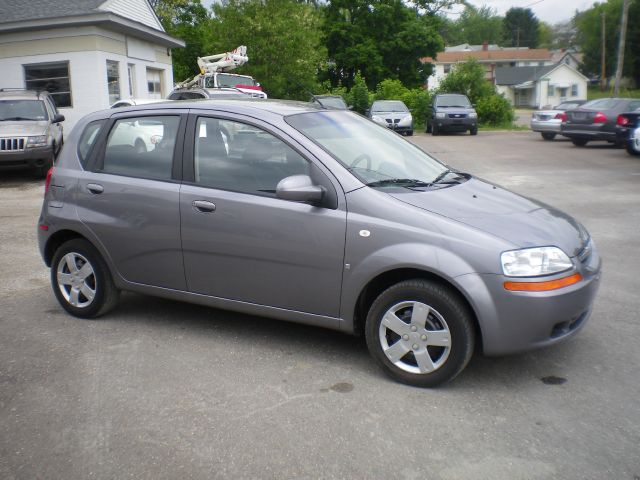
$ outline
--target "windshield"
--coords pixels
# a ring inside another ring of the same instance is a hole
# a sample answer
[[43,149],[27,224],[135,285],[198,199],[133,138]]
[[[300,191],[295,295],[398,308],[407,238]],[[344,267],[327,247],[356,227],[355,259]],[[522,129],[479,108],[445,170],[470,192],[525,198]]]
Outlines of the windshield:
[[371,108],[371,112],[408,112],[408,109],[405,104],[401,101],[377,101],[373,103]]
[[603,99],[599,99],[588,102],[582,105],[581,108],[596,109],[614,109],[619,102],[617,99],[605,98]]
[[[230,74],[217,74],[217,87],[235,87],[238,85],[243,85],[254,86],[257,84],[253,78],[246,76]],[[205,84],[205,88],[215,88],[216,86],[214,83],[214,76],[209,76],[211,77],[206,77]]]
[[341,97],[316,97],[316,102],[321,103],[322,106],[326,108],[347,109],[347,105]]
[[0,100],[0,121],[43,121],[48,119],[48,117],[43,101],[39,100]]
[[468,99],[465,95],[442,95],[437,97],[436,104],[437,107],[446,108],[452,107],[465,108],[471,108],[471,104]]
[[448,171],[447,167],[412,144],[386,128],[377,125],[364,117],[347,111],[320,111],[316,112],[292,115],[285,118],[286,122],[325,150],[341,163],[361,181],[366,184],[377,182],[376,188],[397,187],[401,184],[392,180],[411,180],[414,184],[419,182],[429,184]]

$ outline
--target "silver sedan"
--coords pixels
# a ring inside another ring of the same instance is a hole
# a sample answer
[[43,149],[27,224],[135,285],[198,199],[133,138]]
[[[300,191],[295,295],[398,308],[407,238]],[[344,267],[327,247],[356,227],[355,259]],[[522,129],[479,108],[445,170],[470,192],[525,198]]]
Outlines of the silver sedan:
[[530,125],[532,131],[536,132],[540,132],[543,139],[550,141],[554,139],[556,135],[560,132],[563,119],[563,115],[565,111],[577,108],[586,102],[586,100],[573,100],[571,101],[563,102],[552,109],[546,110],[539,110],[532,113]]

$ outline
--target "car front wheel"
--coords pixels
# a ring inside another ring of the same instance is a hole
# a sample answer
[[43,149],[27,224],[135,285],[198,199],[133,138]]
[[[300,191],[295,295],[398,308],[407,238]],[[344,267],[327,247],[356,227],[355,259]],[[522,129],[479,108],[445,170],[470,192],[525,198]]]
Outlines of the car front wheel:
[[401,282],[392,286],[380,294],[371,307],[368,314],[365,328],[367,345],[372,356],[392,378],[406,384],[422,387],[433,387],[453,379],[461,372],[470,360],[474,347],[474,333],[472,316],[467,306],[456,293],[438,283],[420,279]]
[[585,146],[588,142],[587,140],[581,139],[573,139],[571,140],[574,146],[582,147]]
[[627,152],[631,155],[636,156],[640,155],[640,128],[638,128],[632,132],[630,137],[626,144],[626,148]]
[[114,307],[118,301],[119,293],[113,282],[109,269],[97,250],[88,241],[81,239],[73,239],[60,246],[54,255],[51,266],[51,281],[55,296],[63,308],[72,315],[83,318],[94,318],[106,313]]

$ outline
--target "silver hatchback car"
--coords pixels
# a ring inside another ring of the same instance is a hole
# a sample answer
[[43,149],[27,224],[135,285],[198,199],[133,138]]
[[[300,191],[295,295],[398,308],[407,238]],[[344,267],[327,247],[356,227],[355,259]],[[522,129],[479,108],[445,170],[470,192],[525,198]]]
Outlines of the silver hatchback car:
[[[50,267],[53,292],[64,309],[76,317],[99,317],[115,306],[121,289],[364,335],[373,358],[395,379],[413,385],[431,387],[453,378],[465,368],[475,348],[487,355],[502,355],[554,344],[577,333],[588,320],[599,283],[601,262],[591,237],[575,219],[553,208],[448,167],[389,130],[349,111],[327,110],[306,102],[220,100],[154,104],[95,113],[79,121],[48,180],[38,228],[40,249],[46,265]],[[157,132],[153,147],[141,152],[123,139],[120,129],[151,127]]]

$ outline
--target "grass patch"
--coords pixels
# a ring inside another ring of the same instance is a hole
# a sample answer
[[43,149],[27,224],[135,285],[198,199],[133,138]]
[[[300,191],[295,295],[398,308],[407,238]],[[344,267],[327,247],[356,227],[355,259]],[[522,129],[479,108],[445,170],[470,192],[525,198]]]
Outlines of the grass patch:
[[[613,97],[613,88],[606,89],[605,91],[601,91],[599,87],[589,87],[587,96],[588,100],[592,100],[602,98]],[[621,88],[619,93],[619,97],[636,98],[640,98],[640,89],[633,89]]]
[[529,131],[531,127],[522,125],[517,125],[514,123],[504,123],[506,124],[493,125],[489,125],[483,124],[479,125],[479,130],[486,131],[502,131],[506,130],[511,131]]

